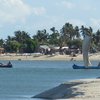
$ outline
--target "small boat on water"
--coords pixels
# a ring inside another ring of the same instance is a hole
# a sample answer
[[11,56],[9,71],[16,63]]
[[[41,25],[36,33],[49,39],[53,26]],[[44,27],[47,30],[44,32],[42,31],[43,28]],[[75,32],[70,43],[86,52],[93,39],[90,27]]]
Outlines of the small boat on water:
[[75,64],[71,67],[73,67],[73,69],[100,69],[100,66],[88,66],[90,67],[80,66]]
[[12,65],[10,61],[9,60],[8,64],[4,64],[0,63],[0,68],[12,68]]
[[91,38],[92,38],[91,31],[90,30],[85,28],[83,31],[84,35],[83,45],[82,45],[83,59],[84,65],[80,66],[75,64],[72,66],[74,70],[75,69],[100,69],[100,63],[96,66],[91,65],[88,54],[89,48],[90,50]]

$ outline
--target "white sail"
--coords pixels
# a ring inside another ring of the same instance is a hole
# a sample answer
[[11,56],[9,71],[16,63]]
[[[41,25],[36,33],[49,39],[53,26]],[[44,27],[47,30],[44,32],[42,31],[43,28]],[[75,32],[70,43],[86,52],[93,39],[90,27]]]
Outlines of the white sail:
[[88,53],[90,46],[91,40],[91,36],[90,36],[86,34],[85,35],[84,37],[82,49],[83,55],[84,66],[87,67],[92,64],[90,62],[89,60]]

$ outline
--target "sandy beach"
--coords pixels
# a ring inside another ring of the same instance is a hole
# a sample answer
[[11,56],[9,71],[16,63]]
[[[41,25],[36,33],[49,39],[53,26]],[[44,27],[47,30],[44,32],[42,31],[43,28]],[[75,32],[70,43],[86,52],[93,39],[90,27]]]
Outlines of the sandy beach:
[[[21,55],[11,54],[7,55],[1,54],[0,56],[0,60],[60,60],[71,61],[72,60],[76,61],[79,60],[77,61],[81,60],[79,61],[83,60],[83,58],[82,54],[79,54],[75,57],[73,57],[69,55],[58,55],[60,54],[56,55]],[[100,60],[100,53],[97,53],[93,54],[89,54],[90,61],[91,60]]]
[[58,86],[46,91],[39,94],[33,97],[34,98],[38,98],[53,99],[68,100],[99,100],[100,98],[100,79],[83,79],[81,80],[73,80],[75,81],[66,82],[62,84],[61,84]]

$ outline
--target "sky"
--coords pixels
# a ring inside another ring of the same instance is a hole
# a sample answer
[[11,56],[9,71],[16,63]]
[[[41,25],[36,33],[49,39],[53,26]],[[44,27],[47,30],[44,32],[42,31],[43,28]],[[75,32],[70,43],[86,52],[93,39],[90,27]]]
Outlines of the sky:
[[0,0],[0,38],[5,39],[6,39],[8,35],[10,36],[14,36],[14,32],[18,30],[27,32],[32,36],[36,34],[37,30],[41,30],[46,29],[48,33],[49,32],[51,27],[55,27],[58,31],[59,30],[63,27],[64,24],[68,22],[74,25],[75,27],[76,25],[80,27],[83,25],[87,27],[91,26],[95,32],[98,29],[100,29],[100,11],[99,13],[100,7],[100,0]]

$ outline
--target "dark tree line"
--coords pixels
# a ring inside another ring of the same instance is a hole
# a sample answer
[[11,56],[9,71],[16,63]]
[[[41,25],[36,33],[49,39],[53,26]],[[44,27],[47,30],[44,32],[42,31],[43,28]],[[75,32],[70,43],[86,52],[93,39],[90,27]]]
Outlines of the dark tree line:
[[[83,47],[82,46],[82,32],[81,32],[84,28],[84,26],[83,26],[80,28],[77,26],[74,27],[73,25],[69,23],[65,23],[65,25],[63,25],[62,29],[58,31],[55,27],[50,28],[51,32],[52,33],[48,33],[46,29],[40,30],[38,30],[36,34],[31,37],[30,36],[28,32],[18,30],[20,31],[14,31],[14,36],[8,36],[6,40],[0,39],[0,47],[3,47],[5,50],[5,52],[14,53],[32,53],[37,52],[39,46],[42,45],[50,45],[59,46],[61,49],[63,46],[67,46],[70,47],[74,45],[78,47],[79,48]],[[97,30],[97,32],[93,33],[93,29],[90,27],[91,32],[93,35],[92,45],[99,50],[100,50],[100,30]]]

